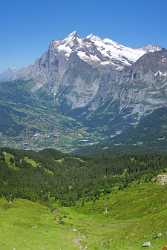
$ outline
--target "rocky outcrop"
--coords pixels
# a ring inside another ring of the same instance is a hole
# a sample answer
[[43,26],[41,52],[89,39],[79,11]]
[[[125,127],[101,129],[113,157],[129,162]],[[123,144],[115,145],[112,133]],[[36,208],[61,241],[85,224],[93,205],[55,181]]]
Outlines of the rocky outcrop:
[[158,183],[161,185],[167,185],[167,174],[161,174],[159,175],[158,175],[156,179],[157,180],[157,184]]

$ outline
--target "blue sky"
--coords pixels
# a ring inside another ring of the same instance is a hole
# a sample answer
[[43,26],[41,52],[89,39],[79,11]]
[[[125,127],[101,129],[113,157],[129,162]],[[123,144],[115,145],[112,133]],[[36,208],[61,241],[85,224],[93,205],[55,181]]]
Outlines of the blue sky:
[[31,63],[47,49],[49,41],[65,37],[69,33],[76,29],[81,36],[91,33],[104,37],[108,37],[118,42],[134,47],[142,46],[149,43],[158,44],[167,48],[167,1],[165,0],[81,0],[44,0],[13,0],[1,1],[0,10],[0,72],[6,68],[14,66],[19,67]]

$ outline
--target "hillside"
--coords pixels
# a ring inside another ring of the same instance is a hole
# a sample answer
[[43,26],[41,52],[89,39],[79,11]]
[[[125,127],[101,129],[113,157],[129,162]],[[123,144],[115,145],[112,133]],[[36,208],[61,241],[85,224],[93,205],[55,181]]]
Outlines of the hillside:
[[46,149],[38,152],[17,150],[2,148],[0,151],[0,196],[12,201],[16,198],[24,198],[34,201],[46,201],[55,200],[61,203],[59,204],[70,206],[75,204],[81,199],[83,203],[89,200],[97,200],[102,195],[113,192],[115,190],[120,190],[125,188],[132,183],[136,182],[141,183],[146,182],[150,182],[153,178],[159,174],[167,171],[167,157],[165,153],[147,153],[141,152],[128,153],[108,151],[87,156],[78,156],[66,154],[60,152],[52,149]]
[[41,204],[19,199],[10,204],[1,198],[0,203],[0,247],[4,250],[12,249],[23,250],[39,250],[43,249],[48,250],[58,250],[62,249],[69,250],[81,249],[98,250],[138,250],[143,249],[142,244],[149,241],[151,245],[150,249],[157,250],[161,250],[163,246],[167,244],[167,228],[166,224],[167,214],[167,193],[166,186],[160,186],[156,184],[143,184],[139,185],[134,185],[122,191],[117,191],[110,195],[105,196],[94,202],[88,202],[83,206],[79,204],[73,207],[68,207],[64,208],[56,203],[50,204],[49,208]]
[[162,186],[155,181],[158,174],[167,174],[167,157],[166,153],[145,152],[140,151],[136,152],[112,151],[97,152],[91,155],[80,155],[66,154],[53,149],[46,149],[38,152],[30,151],[17,150],[6,148],[0,148],[0,249],[7,250],[11,249],[22,250],[54,250],[58,250],[62,249],[69,250],[84,250],[88,249],[93,250],[141,250],[143,244],[151,244],[150,249],[157,250],[161,249],[167,242],[167,229],[166,225],[167,213],[167,191],[166,186]]

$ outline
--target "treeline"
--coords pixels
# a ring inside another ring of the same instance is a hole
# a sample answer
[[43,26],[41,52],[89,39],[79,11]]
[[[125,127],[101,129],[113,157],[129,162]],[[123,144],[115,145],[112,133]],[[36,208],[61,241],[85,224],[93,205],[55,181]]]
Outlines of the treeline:
[[84,203],[86,200],[97,199],[102,195],[109,193],[116,189],[123,189],[133,182],[142,182],[151,181],[153,177],[162,172],[167,171],[167,154],[163,153],[156,154],[154,153],[113,153],[109,151],[88,156],[77,156],[65,154],[52,149],[46,149],[39,152],[16,150],[4,148],[0,150],[0,195],[11,201],[16,198],[26,198],[34,201],[38,200],[47,201],[50,199],[58,200],[63,205],[69,206],[75,204],[75,202],[79,200]]

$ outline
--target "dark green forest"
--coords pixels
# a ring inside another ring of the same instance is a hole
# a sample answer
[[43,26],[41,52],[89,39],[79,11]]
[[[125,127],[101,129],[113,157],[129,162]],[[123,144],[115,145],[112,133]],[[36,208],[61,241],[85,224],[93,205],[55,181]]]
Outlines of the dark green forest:
[[122,189],[133,183],[140,183],[153,181],[154,177],[158,174],[167,171],[167,154],[163,153],[148,153],[140,152],[126,153],[107,151],[87,156],[82,156],[65,154],[52,149],[46,149],[39,152],[18,150],[6,148],[0,148],[0,195],[10,201],[16,198],[23,198],[35,201],[48,201],[52,199],[59,201],[61,205],[70,206],[79,201],[82,203],[89,200],[96,200],[101,196],[116,190]]

